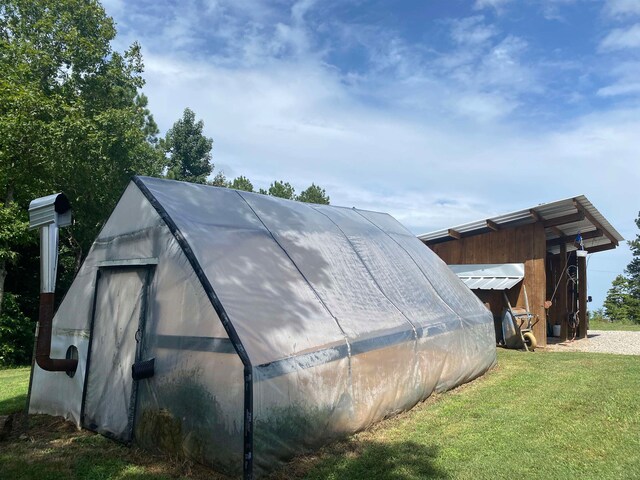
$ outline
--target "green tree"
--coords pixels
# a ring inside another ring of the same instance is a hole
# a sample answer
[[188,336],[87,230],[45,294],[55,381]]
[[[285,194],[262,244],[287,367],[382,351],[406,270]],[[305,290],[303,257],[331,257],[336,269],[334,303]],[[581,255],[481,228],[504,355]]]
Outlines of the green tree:
[[214,177],[211,181],[207,181],[206,184],[213,186],[226,188],[229,184],[225,175],[224,172],[220,171]]
[[24,211],[20,209],[16,203],[12,201],[7,201],[2,205],[0,205],[0,314],[2,314],[2,310],[5,280],[8,272],[7,267],[10,263],[15,263],[18,258],[18,253],[15,248],[23,243],[28,239],[27,230],[28,225]]
[[[635,239],[627,242],[631,250],[633,257],[631,261],[626,268],[625,272],[628,277],[630,294],[636,299],[640,300],[640,234],[637,234]],[[635,221],[637,228],[640,229],[640,211],[638,217]]]
[[[114,24],[97,0],[3,0],[0,4],[0,209],[11,210],[14,202],[22,210],[20,215],[5,211],[1,215],[13,225],[8,230],[22,229],[28,202],[35,197],[64,190],[73,204],[75,221],[73,227],[61,231],[62,252],[61,273],[69,279],[79,266],[83,256],[133,174],[160,175],[165,159],[154,146],[157,127],[147,108],[147,100],[139,92],[144,83],[142,77],[143,65],[140,45],[134,44],[123,54],[112,50],[111,43],[116,34]],[[5,233],[0,241],[5,260],[0,261],[0,281],[6,279],[10,251],[14,261],[25,242],[36,242],[37,234],[19,238]]]
[[18,297],[12,294],[8,293],[5,300],[5,306],[4,310],[0,315],[0,365],[24,365],[29,363],[31,359],[31,354],[33,349],[34,325],[33,321],[23,314],[18,303]]
[[286,199],[295,200],[295,191],[294,187],[289,184],[291,183],[280,181],[274,181],[270,186],[267,193],[272,196]]
[[211,173],[213,169],[211,162],[211,152],[213,140],[203,135],[204,124],[202,120],[196,121],[195,114],[192,110],[186,108],[181,119],[175,122],[173,126],[167,133],[165,138],[161,143],[161,147],[169,154],[167,178],[201,184],[207,183],[207,178]]
[[302,202],[311,203],[329,205],[330,203],[330,197],[326,193],[324,189],[312,183],[312,185],[302,192],[295,199]]
[[245,191],[249,192],[253,192],[253,185],[249,179],[243,176],[239,176],[234,179],[228,186],[233,189]]
[[[632,252],[633,258],[626,268],[624,275],[618,275],[613,282],[605,300],[604,305],[607,316],[614,321],[621,321],[625,320],[640,324],[640,234],[637,234],[635,239],[627,242]],[[636,225],[640,230],[640,213],[635,221]]]
[[607,317],[613,321],[626,321],[629,317],[632,299],[629,293],[629,280],[623,275],[618,275],[612,283],[612,287],[608,291],[607,296],[604,302],[604,306]]

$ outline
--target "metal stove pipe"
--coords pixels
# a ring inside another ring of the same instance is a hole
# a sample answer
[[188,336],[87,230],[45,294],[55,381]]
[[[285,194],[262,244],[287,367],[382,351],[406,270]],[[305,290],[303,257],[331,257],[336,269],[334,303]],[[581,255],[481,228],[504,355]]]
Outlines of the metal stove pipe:
[[77,369],[77,359],[51,359],[51,352],[52,322],[54,315],[54,296],[56,281],[58,258],[59,228],[71,225],[71,207],[67,197],[62,193],[34,199],[29,206],[30,229],[40,228],[40,251],[41,255],[40,268],[41,283],[40,294],[39,319],[36,341],[36,362],[43,370],[73,372]]

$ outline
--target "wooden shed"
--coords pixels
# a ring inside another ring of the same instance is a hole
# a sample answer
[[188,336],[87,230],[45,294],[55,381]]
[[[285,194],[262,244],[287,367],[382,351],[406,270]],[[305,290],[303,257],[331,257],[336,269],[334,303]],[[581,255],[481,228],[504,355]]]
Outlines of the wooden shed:
[[[585,196],[581,195],[469,223],[417,236],[448,264],[458,266],[457,271],[485,270],[485,273],[463,279],[492,311],[496,319],[502,315],[505,305],[503,292],[505,292],[513,306],[525,307],[525,289],[530,311],[540,319],[533,331],[540,345],[546,345],[548,332],[553,325],[561,325],[560,339],[585,338],[587,331],[587,256],[576,252],[583,249],[591,254],[615,248],[623,238]],[[491,268],[503,264],[524,264],[523,278],[505,282],[500,278],[491,278]],[[551,301],[551,307],[545,308],[546,301]],[[577,320],[577,329],[570,328]]]

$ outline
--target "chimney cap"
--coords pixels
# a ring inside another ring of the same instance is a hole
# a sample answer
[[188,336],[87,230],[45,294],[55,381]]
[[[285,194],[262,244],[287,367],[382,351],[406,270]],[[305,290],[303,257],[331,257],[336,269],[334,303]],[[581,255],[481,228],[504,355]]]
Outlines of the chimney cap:
[[71,224],[71,205],[66,195],[62,192],[38,198],[31,201],[29,207],[29,227],[32,229],[53,224],[59,227],[64,227]]

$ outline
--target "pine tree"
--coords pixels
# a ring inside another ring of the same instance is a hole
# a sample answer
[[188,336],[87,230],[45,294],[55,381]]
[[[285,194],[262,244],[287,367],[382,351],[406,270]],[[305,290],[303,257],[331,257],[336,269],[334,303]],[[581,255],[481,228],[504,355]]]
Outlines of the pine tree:
[[320,204],[329,205],[330,201],[330,197],[326,193],[324,189],[319,186],[312,183],[312,185],[298,195],[296,199],[297,200],[302,202]]
[[[636,323],[640,323],[640,234],[637,234],[635,239],[627,242],[632,252],[633,258],[626,268],[624,275],[618,275],[611,285],[604,303],[605,311],[608,317],[614,321],[630,321]],[[635,221],[636,225],[640,230],[640,213]]]
[[161,141],[161,147],[169,154],[167,178],[195,183],[205,184],[214,167],[211,163],[211,152],[213,140],[203,135],[204,124],[202,120],[196,121],[195,114],[192,110],[186,108],[181,119],[175,122],[173,126],[167,133],[165,139]]

